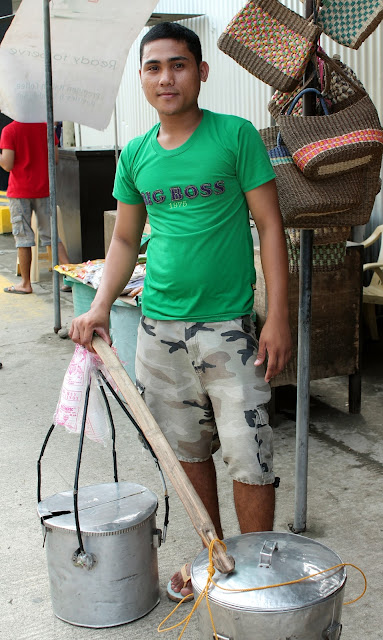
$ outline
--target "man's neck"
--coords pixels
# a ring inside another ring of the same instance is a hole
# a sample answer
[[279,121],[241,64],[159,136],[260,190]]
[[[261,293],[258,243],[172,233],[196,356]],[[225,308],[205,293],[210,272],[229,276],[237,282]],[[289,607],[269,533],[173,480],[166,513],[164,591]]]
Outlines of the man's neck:
[[186,142],[198,127],[202,119],[203,115],[202,111],[197,107],[194,111],[181,114],[177,114],[168,116],[163,114],[160,115],[160,127],[157,139],[160,145],[165,149],[169,150],[177,148]]

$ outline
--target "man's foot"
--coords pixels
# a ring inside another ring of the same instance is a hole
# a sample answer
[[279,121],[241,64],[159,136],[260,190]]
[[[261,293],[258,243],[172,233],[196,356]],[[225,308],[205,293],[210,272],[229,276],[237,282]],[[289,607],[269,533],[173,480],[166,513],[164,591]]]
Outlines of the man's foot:
[[191,565],[190,563],[186,563],[178,572],[176,572],[168,583],[167,592],[168,597],[172,600],[178,602],[187,596],[189,596],[185,602],[191,601],[194,597],[193,592],[190,575]]
[[19,294],[23,295],[26,294],[30,294],[33,292],[31,288],[26,289],[21,287],[17,287],[13,285],[12,286],[4,288],[4,292],[15,294]]

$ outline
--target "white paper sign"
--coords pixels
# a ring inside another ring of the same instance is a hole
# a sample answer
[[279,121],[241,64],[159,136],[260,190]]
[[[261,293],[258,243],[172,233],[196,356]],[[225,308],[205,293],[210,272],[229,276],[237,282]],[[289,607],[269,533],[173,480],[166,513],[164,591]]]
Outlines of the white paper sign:
[[[150,16],[158,0],[52,0],[50,4],[51,19],[52,73],[54,109],[54,119],[74,121],[101,130],[105,129],[109,123],[129,50]],[[23,0],[10,27],[6,33],[0,48],[0,110],[13,119],[22,122],[46,122],[44,50],[43,0]]]

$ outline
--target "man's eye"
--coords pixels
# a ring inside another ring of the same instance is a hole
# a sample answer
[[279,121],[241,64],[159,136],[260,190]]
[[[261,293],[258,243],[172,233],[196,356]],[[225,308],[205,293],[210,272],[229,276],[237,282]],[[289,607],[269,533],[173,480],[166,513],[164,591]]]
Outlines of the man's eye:
[[184,64],[182,63],[176,63],[175,66],[176,69],[183,68],[184,66]]
[[150,66],[148,69],[148,71],[156,71],[158,70],[158,66]]

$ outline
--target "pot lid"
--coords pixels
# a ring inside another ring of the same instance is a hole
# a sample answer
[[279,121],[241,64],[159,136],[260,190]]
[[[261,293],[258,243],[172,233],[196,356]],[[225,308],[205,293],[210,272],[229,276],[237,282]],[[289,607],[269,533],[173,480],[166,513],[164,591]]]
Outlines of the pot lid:
[[[341,563],[339,556],[327,547],[311,539],[293,534],[272,532],[246,534],[224,540],[227,547],[227,553],[235,558],[235,571],[231,574],[221,574],[217,569],[212,579],[218,585],[236,592],[224,591],[214,586],[209,591],[209,600],[228,608],[253,611],[282,611],[307,607],[327,598],[338,591],[346,582],[346,569],[342,567],[296,584],[241,593],[240,589],[262,587],[287,582],[312,575]],[[208,550],[204,549],[193,563],[191,569],[192,585],[199,594],[207,583]]]
[[[86,534],[106,534],[121,533],[144,522],[156,511],[158,503],[156,495],[148,489],[141,485],[127,482],[113,482],[81,487],[78,492],[78,507],[80,527],[81,531]],[[73,490],[56,494],[40,502],[37,509],[39,517],[43,518],[49,528],[76,531],[74,512]]]

